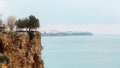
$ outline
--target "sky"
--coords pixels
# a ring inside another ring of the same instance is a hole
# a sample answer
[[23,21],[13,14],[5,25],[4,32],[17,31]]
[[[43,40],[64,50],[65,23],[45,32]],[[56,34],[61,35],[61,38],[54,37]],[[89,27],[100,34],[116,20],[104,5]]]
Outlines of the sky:
[[23,18],[28,16],[32,14],[33,15],[34,15],[38,18],[39,18],[42,30],[53,31],[57,31],[55,30],[62,31],[85,31],[92,32],[96,34],[120,34],[120,0],[0,0],[0,14],[2,15],[0,18],[4,19],[4,20],[9,16],[13,15],[17,17],[18,18]]

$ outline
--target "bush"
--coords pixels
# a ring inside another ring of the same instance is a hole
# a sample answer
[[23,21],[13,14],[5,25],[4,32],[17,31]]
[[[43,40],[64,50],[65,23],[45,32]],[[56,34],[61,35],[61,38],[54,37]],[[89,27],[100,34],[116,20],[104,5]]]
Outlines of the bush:
[[41,33],[37,32],[36,33],[36,37],[39,38],[40,38]]
[[4,55],[1,54],[0,57],[0,61],[1,63],[6,62],[8,65],[10,61],[10,60],[8,56]]
[[31,40],[35,37],[34,36],[33,32],[28,32],[30,40]]

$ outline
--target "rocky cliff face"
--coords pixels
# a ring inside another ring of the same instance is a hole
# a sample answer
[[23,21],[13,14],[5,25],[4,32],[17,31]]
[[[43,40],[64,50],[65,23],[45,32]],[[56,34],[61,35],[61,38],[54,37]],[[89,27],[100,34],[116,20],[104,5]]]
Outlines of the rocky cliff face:
[[1,53],[0,62],[0,68],[44,68],[43,62],[41,58],[41,49],[42,51],[41,40],[40,33],[38,32],[13,32],[5,33],[7,32],[3,32],[1,33],[0,34],[0,55]]

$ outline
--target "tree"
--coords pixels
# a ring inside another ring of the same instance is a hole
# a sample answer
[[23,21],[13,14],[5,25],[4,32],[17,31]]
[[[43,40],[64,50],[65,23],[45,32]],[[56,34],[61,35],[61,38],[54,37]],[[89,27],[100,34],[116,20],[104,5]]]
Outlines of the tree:
[[16,29],[23,28],[23,24],[21,19],[20,19],[15,22],[16,28]]
[[3,22],[1,18],[2,15],[0,13],[0,26],[1,26]]
[[[27,25],[28,21],[29,22],[28,18],[24,18],[26,19],[21,19],[17,20],[15,24],[16,24],[16,28],[19,29],[25,29],[26,28],[27,29],[28,26]],[[27,31],[28,30],[26,30],[26,31]]]
[[0,26],[1,26],[3,22],[0,18]]
[[33,29],[39,28],[39,18],[38,20],[35,16],[31,15],[27,18],[21,19],[20,19],[16,21],[16,24],[17,28],[22,28],[23,29],[24,28],[29,29],[30,32],[32,28]]
[[38,20],[35,16],[31,15],[29,17],[29,23],[28,21],[27,25],[29,29],[29,32],[32,28],[33,29],[39,28],[39,18]]
[[10,30],[14,30],[12,29],[15,27],[16,17],[12,16],[9,16],[7,20],[7,24]]

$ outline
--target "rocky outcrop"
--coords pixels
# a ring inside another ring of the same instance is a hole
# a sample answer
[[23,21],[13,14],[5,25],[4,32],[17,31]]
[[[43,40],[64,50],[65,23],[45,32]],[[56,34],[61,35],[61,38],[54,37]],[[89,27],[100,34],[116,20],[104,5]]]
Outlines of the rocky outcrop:
[[41,43],[41,37],[39,32],[11,32],[5,33],[7,32],[3,32],[1,33],[0,34],[0,53],[7,57],[9,59],[8,61],[4,60],[5,61],[0,61],[0,67],[2,67],[3,68],[3,66],[4,64],[4,67],[5,68],[6,65],[6,68],[44,68],[43,61],[41,58],[41,52],[42,48]]

